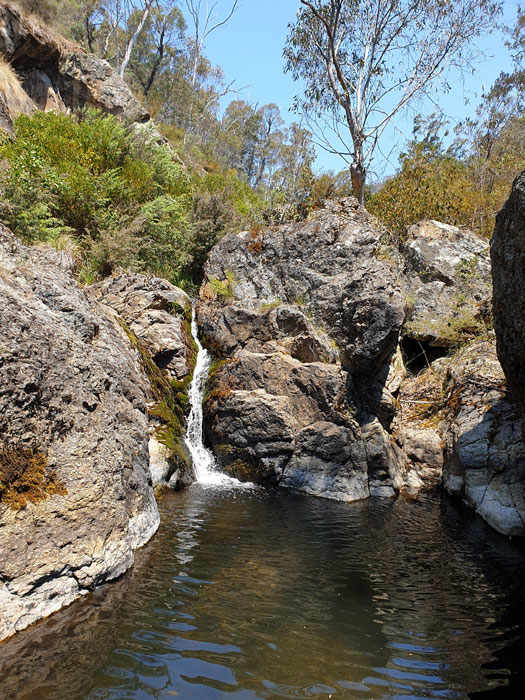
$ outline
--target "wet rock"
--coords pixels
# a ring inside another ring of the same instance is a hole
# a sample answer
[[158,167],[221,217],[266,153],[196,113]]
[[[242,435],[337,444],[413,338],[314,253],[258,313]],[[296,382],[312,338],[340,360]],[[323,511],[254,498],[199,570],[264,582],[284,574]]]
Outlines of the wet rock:
[[[495,229],[491,244],[492,271],[494,287],[493,302],[494,324],[497,342],[497,350],[513,399],[519,405],[522,417],[525,417],[525,234],[525,170],[514,181],[511,194],[505,205],[497,217]],[[525,419],[523,425],[523,434],[525,438]]]
[[118,577],[133,564],[134,550],[149,540],[159,525],[159,516],[151,485],[148,454],[147,403],[150,387],[141,367],[139,355],[120,326],[76,285],[65,258],[50,249],[23,247],[7,229],[0,227],[0,538],[0,640],[66,605],[103,582]]

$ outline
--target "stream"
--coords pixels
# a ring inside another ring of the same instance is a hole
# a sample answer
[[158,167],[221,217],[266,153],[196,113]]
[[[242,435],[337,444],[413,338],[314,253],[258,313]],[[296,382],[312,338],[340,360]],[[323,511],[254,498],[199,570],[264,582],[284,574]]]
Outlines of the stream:
[[198,341],[194,318],[193,327],[199,351],[190,397],[192,407],[186,440],[195,461],[198,481],[183,492],[166,494],[160,501],[161,527],[151,542],[136,554],[136,565],[116,583],[105,585],[73,605],[0,645],[0,697],[19,700],[200,699],[313,698],[520,698],[525,682],[525,554],[523,546],[501,537],[470,512],[440,496],[415,501],[374,499],[347,504],[242,484],[217,472],[213,456],[202,443],[202,394],[211,360]]
[[467,698],[471,693],[496,689],[494,693],[471,695],[476,698],[510,698],[512,688],[523,689],[525,637],[525,556],[516,545],[491,532],[483,522],[446,501],[375,500],[346,504],[281,492],[194,484],[184,492],[169,494],[161,501],[162,526],[152,542],[137,553],[135,567],[118,582],[107,585],[0,646],[0,697],[26,700],[216,698]]

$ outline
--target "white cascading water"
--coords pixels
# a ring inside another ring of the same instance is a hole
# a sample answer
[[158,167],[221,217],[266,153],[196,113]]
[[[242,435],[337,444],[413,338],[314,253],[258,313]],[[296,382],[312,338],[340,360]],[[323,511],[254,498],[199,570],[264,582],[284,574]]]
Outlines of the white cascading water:
[[200,484],[215,485],[242,485],[238,481],[218,471],[214,456],[203,444],[203,396],[211,363],[211,359],[209,354],[199,341],[195,307],[193,307],[191,329],[193,337],[198,349],[196,363],[192,380],[189,391],[190,410],[185,441],[192,457],[196,479]]

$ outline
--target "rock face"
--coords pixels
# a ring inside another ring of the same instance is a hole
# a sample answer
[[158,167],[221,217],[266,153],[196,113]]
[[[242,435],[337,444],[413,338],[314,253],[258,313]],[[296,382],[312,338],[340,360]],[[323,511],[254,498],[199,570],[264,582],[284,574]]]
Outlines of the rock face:
[[377,256],[383,232],[375,219],[368,214],[351,198],[337,202],[329,202],[323,210],[301,225],[292,224],[265,231],[255,231],[226,236],[211,252],[206,267],[206,277],[225,280],[228,272],[235,280],[235,295],[246,309],[259,309],[263,303],[285,302],[301,306],[312,316],[313,323],[324,328],[337,344],[343,366],[354,376],[373,376],[380,373],[388,363],[396,348],[400,329],[404,319],[404,296],[397,269]]
[[91,297],[113,309],[123,319],[130,329],[144,344],[156,365],[165,370],[171,379],[180,380],[191,374],[193,369],[194,346],[188,326],[188,315],[191,304],[191,300],[185,292],[163,279],[128,273],[109,278],[90,287],[88,292]]
[[[37,109],[43,110],[64,111],[90,105],[115,115],[130,123],[142,124],[150,121],[149,115],[132,94],[129,89],[107,62],[87,53],[76,45],[53,33],[33,20],[23,16],[17,9],[3,3],[0,7],[0,53],[12,66],[20,78],[23,88]],[[11,110],[13,117],[18,112]]]
[[525,446],[521,439],[519,415],[506,396],[504,375],[497,358],[494,342],[481,341],[461,350],[448,362],[444,386],[444,420],[442,431],[445,449],[445,463],[444,480],[445,488],[452,494],[459,495],[496,530],[506,535],[525,535]]
[[227,236],[213,249],[208,260],[198,322],[205,342],[222,361],[214,368],[205,405],[209,442],[214,446],[222,467],[242,478],[272,482],[330,498],[355,501],[373,494],[391,496],[402,487],[405,461],[387,431],[393,415],[393,398],[389,390],[396,374],[391,368],[403,319],[404,298],[398,270],[376,256],[383,230],[353,199],[330,203],[307,222],[272,229]]
[[184,414],[187,401],[187,389],[191,381],[196,358],[196,348],[190,331],[191,300],[182,290],[162,279],[136,274],[122,274],[91,286],[88,291],[89,296],[113,310],[126,325],[127,332],[140,350],[143,364],[153,388],[153,400],[149,413],[149,440],[150,470],[154,487],[162,485],[177,489],[190,484],[195,479],[191,461],[182,438],[185,428]]
[[525,170],[514,181],[510,197],[497,217],[495,229],[491,244],[492,271],[494,288],[493,301],[494,324],[496,333],[498,356],[504,371],[513,398],[519,405],[524,422],[522,430],[525,438],[525,254]]
[[2,226],[0,236],[0,553],[0,640],[64,606],[102,582],[118,577],[133,564],[134,550],[149,540],[156,530],[160,520],[149,476],[147,403],[150,387],[141,367],[139,353],[133,349],[121,327],[103,313],[75,283],[62,256],[53,251],[37,247],[26,249]]
[[488,320],[491,289],[489,249],[488,243],[471,232],[431,220],[421,222],[409,228],[401,250],[404,261],[404,270],[407,280],[407,320],[405,324],[404,335],[426,343],[430,346],[446,348],[453,346],[461,335],[466,339],[479,333],[484,321]]
[[517,416],[506,398],[504,378],[496,358],[489,306],[491,287],[488,244],[467,231],[429,220],[411,228],[399,250],[388,243],[380,226],[350,199],[327,205],[307,222],[227,236],[211,251],[199,309],[199,325],[204,343],[219,358],[211,373],[205,405],[207,440],[215,450],[221,467],[242,479],[268,481],[325,497],[350,501],[374,495],[391,496],[400,491],[415,495],[422,490],[440,486],[444,469],[446,490],[460,497],[500,533],[524,535],[524,447],[517,430]]

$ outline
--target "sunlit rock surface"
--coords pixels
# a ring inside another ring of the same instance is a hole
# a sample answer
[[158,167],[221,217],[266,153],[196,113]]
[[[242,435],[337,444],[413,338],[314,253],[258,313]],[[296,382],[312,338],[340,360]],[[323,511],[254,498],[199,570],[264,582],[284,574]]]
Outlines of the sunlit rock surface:
[[66,256],[46,248],[24,248],[6,228],[0,227],[0,639],[7,637],[38,619],[52,613],[104,581],[118,577],[133,564],[134,550],[149,540],[159,525],[159,516],[150,481],[146,406],[149,386],[140,366],[139,358],[120,326],[101,311],[74,282]]

